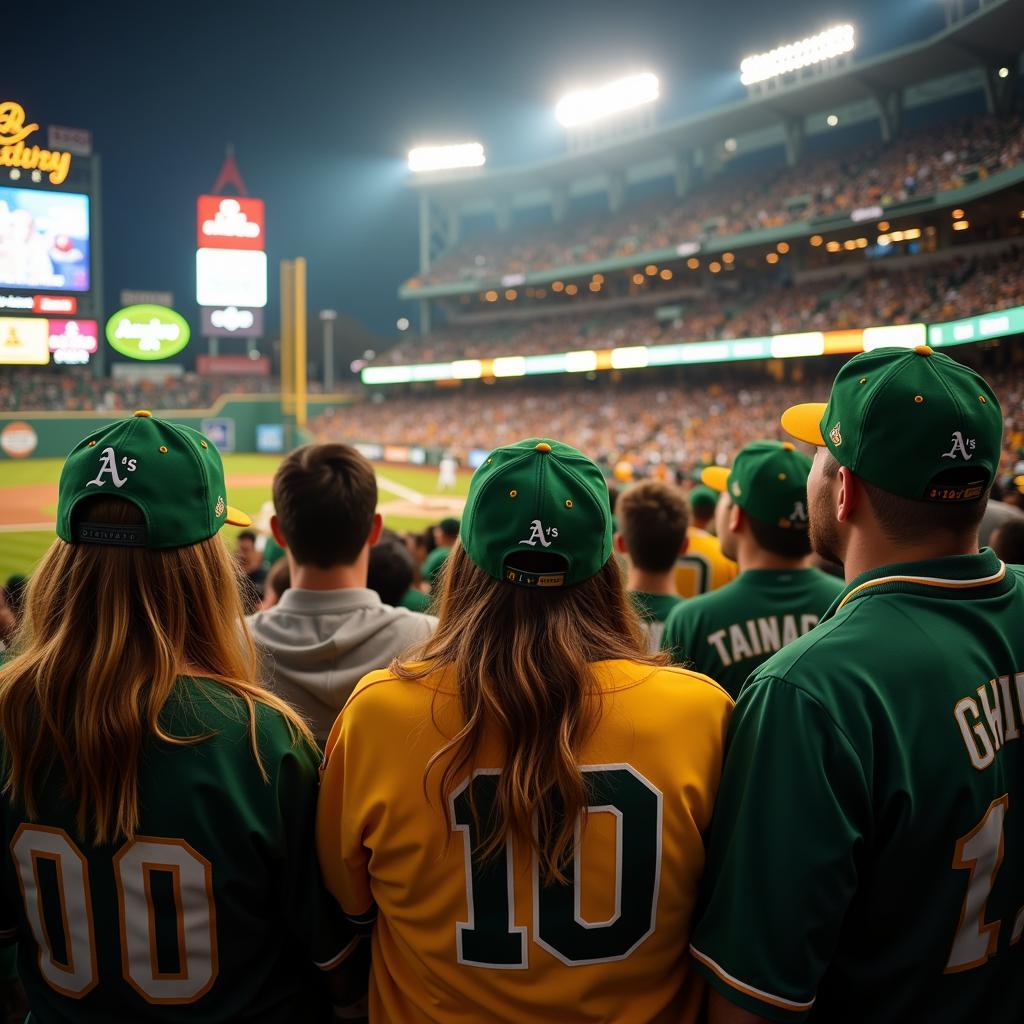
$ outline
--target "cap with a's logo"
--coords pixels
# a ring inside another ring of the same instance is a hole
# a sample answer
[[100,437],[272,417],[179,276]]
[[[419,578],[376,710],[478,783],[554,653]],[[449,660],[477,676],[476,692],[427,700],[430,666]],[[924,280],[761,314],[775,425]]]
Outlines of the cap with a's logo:
[[[65,541],[165,549],[193,545],[214,536],[225,524],[250,526],[251,518],[227,504],[223,465],[215,446],[202,433],[186,426],[156,419],[147,411],[138,411],[134,416],[108,425],[84,438],[68,456],[60,475],[56,534]],[[121,497],[135,504],[145,517],[143,525],[120,525],[73,522],[73,511],[81,500],[98,495]]]
[[460,540],[470,560],[493,578],[522,586],[555,587],[574,585],[596,575],[612,555],[612,520],[607,486],[599,467],[575,448],[553,440],[533,438],[493,450],[473,475],[461,525]]
[[781,416],[784,429],[799,440],[828,449],[838,462],[866,481],[891,494],[918,501],[952,502],[978,500],[985,492],[997,472],[1001,453],[1003,420],[1000,405],[989,384],[978,373],[923,344],[913,349],[884,348],[854,356],[837,374],[828,404],[814,403],[793,406]]
[[812,461],[789,442],[754,441],[745,446],[736,456],[731,467],[707,467],[700,473],[703,483],[717,492],[727,492],[734,503],[755,519],[777,527],[806,530],[808,526],[806,487]]

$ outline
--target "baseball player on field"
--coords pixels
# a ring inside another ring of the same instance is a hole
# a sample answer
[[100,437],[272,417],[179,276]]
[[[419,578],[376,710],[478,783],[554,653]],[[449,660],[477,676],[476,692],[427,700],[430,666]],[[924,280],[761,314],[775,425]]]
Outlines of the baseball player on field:
[[673,660],[715,678],[735,699],[749,674],[782,647],[813,627],[842,589],[839,581],[807,564],[811,551],[808,529],[806,481],[812,462],[789,442],[755,441],[740,450],[731,468],[709,467],[702,471],[702,482],[720,494],[716,515],[716,532],[725,555],[738,563],[740,576],[720,589],[680,603],[670,612],[662,638],[662,647],[672,654]]
[[254,651],[242,618],[237,573],[218,533],[225,524],[248,526],[249,518],[228,505],[221,456],[201,433],[142,412],[92,433],[74,448],[60,474],[56,539],[33,576],[25,604],[26,628],[15,657],[0,669],[0,747],[5,785],[0,803],[0,941],[18,943],[19,967],[34,1021],[89,1024],[187,1020],[197,1022],[318,1022],[330,1017],[330,1003],[320,975],[343,962],[356,941],[321,883],[313,848],[318,759],[308,727],[288,706],[258,685]]
[[684,943],[704,859],[702,833],[711,815],[731,700],[715,683],[646,655],[646,636],[627,596],[612,548],[612,526],[606,486],[599,467],[568,445],[536,438],[494,450],[472,478],[460,536],[443,575],[438,630],[415,660],[365,677],[340,715],[328,742],[318,813],[318,849],[327,885],[357,923],[375,918],[369,1017],[378,1022],[443,1022],[628,1021],[683,1024],[697,1020],[703,998]]
[[846,588],[817,626],[766,662],[743,688],[731,725],[728,752],[711,834],[702,905],[690,950],[712,988],[709,1010],[711,1024],[806,1020],[843,1024],[1010,1024],[1024,1019],[1024,569],[1006,566],[988,549],[978,551],[978,528],[1000,456],[1003,421],[997,396],[979,374],[924,345],[914,349],[880,349],[851,359],[837,375],[828,404],[795,406],[781,417],[789,434],[818,447],[808,484],[811,541],[818,553],[845,566]]

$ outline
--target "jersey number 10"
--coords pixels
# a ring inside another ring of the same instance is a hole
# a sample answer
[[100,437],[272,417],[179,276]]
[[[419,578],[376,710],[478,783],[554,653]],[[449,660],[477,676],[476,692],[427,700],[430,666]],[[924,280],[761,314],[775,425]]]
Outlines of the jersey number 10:
[[[654,931],[660,879],[662,820],[662,793],[629,765],[581,766],[588,784],[590,813],[608,812],[614,816],[616,853],[614,911],[606,921],[587,921],[581,914],[581,837],[578,823],[571,884],[542,886],[536,862],[532,868],[534,941],[569,967],[624,959]],[[459,963],[495,969],[523,969],[528,966],[526,928],[515,925],[511,840],[500,854],[482,862],[472,854],[482,844],[477,821],[486,823],[493,818],[499,771],[479,770],[456,790],[450,801],[454,829],[463,835],[469,920],[456,925],[457,954]]]
[[[210,863],[182,840],[139,836],[123,845],[112,860],[117,892],[122,971],[125,980],[148,1004],[190,1004],[209,991],[217,975],[217,945]],[[88,862],[64,829],[22,824],[11,845],[28,924],[38,947],[38,969],[52,989],[71,998],[83,998],[99,981]],[[158,947],[174,947],[178,946],[170,964]],[[157,901],[173,913],[156,915]]]

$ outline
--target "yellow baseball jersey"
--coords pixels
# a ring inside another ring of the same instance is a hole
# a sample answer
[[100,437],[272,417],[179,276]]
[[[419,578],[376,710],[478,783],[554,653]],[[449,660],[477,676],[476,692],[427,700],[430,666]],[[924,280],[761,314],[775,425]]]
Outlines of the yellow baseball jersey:
[[687,529],[687,548],[677,559],[675,573],[676,590],[681,597],[688,598],[713,591],[732,581],[738,574],[738,565],[722,553],[718,538],[703,529],[692,527]]
[[473,854],[480,841],[477,820],[487,822],[503,760],[496,740],[486,737],[474,764],[458,780],[446,807],[441,805],[439,782],[446,760],[433,770],[425,793],[424,776],[429,759],[463,724],[452,673],[437,672],[420,681],[398,681],[386,671],[365,676],[347,703],[328,740],[318,808],[317,844],[325,881],[351,920],[363,924],[375,915],[370,993],[370,1021],[394,1024],[477,1024],[481,1022],[620,1022],[624,1024],[687,1024],[697,1019],[703,994],[685,950],[705,859],[703,835],[712,815],[732,700],[714,681],[689,671],[612,660],[595,666],[602,693],[602,716],[579,761],[590,791],[589,809],[566,884],[545,885],[526,845],[512,839],[501,855],[482,861]]

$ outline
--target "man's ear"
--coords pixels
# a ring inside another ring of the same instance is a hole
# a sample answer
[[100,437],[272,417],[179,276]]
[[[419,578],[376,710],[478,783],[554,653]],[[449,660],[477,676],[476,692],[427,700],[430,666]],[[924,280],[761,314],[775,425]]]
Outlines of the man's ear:
[[380,538],[383,528],[383,516],[378,512],[374,514],[373,523],[368,538],[368,543],[371,547],[377,544]]
[[733,502],[729,511],[728,521],[728,526],[731,532],[736,533],[742,532],[746,527],[748,518],[746,514],[740,506]]
[[280,527],[279,519],[276,514],[271,516],[270,524],[270,528],[274,539],[280,547],[286,550],[288,546]]
[[840,466],[836,491],[836,500],[835,514],[838,521],[847,523],[854,516],[862,505],[866,497],[860,480],[846,466]]
[[688,550],[689,546],[689,538],[687,534],[684,538],[679,550],[677,558],[679,556],[685,555]]
[[615,552],[621,555],[625,555],[629,552],[624,537],[620,532],[616,532],[613,536],[613,545]]

